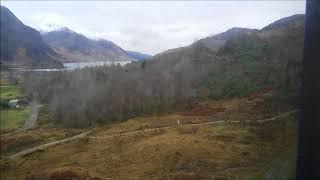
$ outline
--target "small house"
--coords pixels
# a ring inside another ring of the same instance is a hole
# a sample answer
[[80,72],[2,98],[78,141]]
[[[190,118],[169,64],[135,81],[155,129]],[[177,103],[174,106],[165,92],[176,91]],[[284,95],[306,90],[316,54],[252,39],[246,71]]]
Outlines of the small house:
[[19,100],[17,99],[13,99],[8,102],[9,107],[14,108],[14,107],[17,108],[20,106],[18,104]]

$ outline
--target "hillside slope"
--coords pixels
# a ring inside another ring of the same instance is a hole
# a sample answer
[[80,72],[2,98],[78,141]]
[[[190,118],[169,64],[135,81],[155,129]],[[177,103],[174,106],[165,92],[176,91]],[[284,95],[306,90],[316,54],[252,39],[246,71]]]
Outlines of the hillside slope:
[[10,10],[5,7],[1,6],[1,56],[0,58],[2,66],[23,67],[49,68],[62,68],[62,63],[58,62],[61,58],[58,54],[53,51],[48,45],[44,43],[41,36],[39,32],[32,28],[23,24]]
[[129,57],[125,50],[124,50],[112,42],[105,40],[96,40],[90,39],[83,35],[75,32],[65,27],[54,31],[48,32],[42,34],[44,41],[50,45],[55,51],[64,56],[66,60],[70,62],[91,61],[129,61],[134,60],[130,57]]
[[127,54],[132,58],[138,61],[141,61],[150,59],[152,56],[146,54],[138,53],[140,52],[131,51],[127,51]]
[[[97,68],[62,74],[58,73],[52,77],[36,81],[36,77],[31,76],[25,81],[30,81],[30,85],[24,90],[32,97],[35,89],[41,89],[37,98],[49,105],[51,114],[57,122],[61,123],[66,127],[86,127],[91,125],[95,122],[109,122],[113,120],[125,120],[140,114],[174,111],[180,108],[190,108],[196,102],[208,99],[219,99],[246,96],[263,89],[272,89],[294,99],[298,94],[300,82],[302,52],[303,46],[303,27],[304,15],[291,16],[290,21],[286,21],[270,29],[253,30],[234,28],[224,33],[205,39],[212,42],[204,45],[200,41],[188,46],[158,54],[148,61],[130,63],[124,66],[96,67]],[[43,88],[42,83],[49,84],[49,88]],[[75,102],[84,106],[74,106]],[[220,41],[218,46],[215,42]],[[57,77],[61,81],[56,81]]]
[[279,20],[259,30],[255,29],[237,28],[233,28],[217,35],[202,39],[188,46],[169,50],[152,57],[153,61],[148,61],[145,66],[154,70],[159,69],[168,73],[178,73],[189,72],[189,78],[198,79],[195,86],[199,87],[197,93],[216,98],[227,96],[241,95],[246,94],[264,86],[269,86],[297,90],[300,82],[300,75],[304,34],[304,15],[294,15]]
[[[124,122],[96,128],[85,138],[62,144],[24,156],[17,157],[1,170],[5,179],[19,179],[56,177],[60,179],[66,178],[83,179],[120,179],[217,179],[249,179],[259,173],[260,177],[267,176],[277,177],[281,175],[290,178],[294,173],[294,161],[290,161],[290,158],[294,159],[294,154],[290,155],[296,144],[296,116],[292,114],[267,123],[253,123],[257,120],[269,118],[277,115],[278,107],[286,113],[287,109],[282,109],[288,101],[284,101],[274,97],[270,98],[264,92],[251,97],[216,101],[209,101],[200,105],[200,108],[210,109],[210,116],[204,115],[184,115],[175,113],[158,116],[152,116],[136,117]],[[2,139],[3,152],[9,155],[18,148],[22,148],[22,142],[17,138],[24,138],[23,144],[44,144],[43,139],[48,138],[59,140],[63,134],[70,136],[74,134],[73,129],[62,129],[43,127]],[[271,161],[273,168],[281,167],[276,171],[261,171],[269,165]],[[280,162],[272,163],[273,159],[284,156],[283,154],[289,157]],[[233,121],[251,120],[252,124],[232,123]],[[214,124],[195,124],[204,121],[217,122]],[[215,108],[224,107],[225,112],[216,112]],[[216,120],[226,120],[230,122],[220,123]],[[181,120],[181,125],[177,127],[177,120]],[[154,131],[147,131],[153,127]]]

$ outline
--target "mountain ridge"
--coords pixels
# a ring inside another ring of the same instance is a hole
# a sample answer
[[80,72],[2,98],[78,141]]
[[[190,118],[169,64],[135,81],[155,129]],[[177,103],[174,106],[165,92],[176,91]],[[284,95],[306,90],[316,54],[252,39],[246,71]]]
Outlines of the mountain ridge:
[[11,67],[21,67],[44,68],[61,68],[64,66],[58,61],[63,59],[44,42],[39,32],[32,28],[23,24],[7,7],[1,6],[1,65]]
[[184,78],[194,79],[198,79],[194,86],[200,87],[192,93],[206,94],[203,97],[217,98],[248,94],[261,88],[273,87],[281,89],[290,89],[295,93],[299,86],[301,76],[302,58],[302,53],[304,41],[304,15],[293,15],[276,21],[259,30],[253,29],[236,29],[232,28],[225,32],[199,40],[187,46],[165,51],[154,56],[143,65],[150,68],[152,72],[161,69],[161,73],[170,74],[182,74],[188,72]]
[[203,46],[212,50],[215,52],[217,52],[219,48],[223,47],[226,41],[227,40],[232,39],[240,35],[244,34],[251,35],[249,34],[262,33],[267,32],[267,31],[276,29],[277,28],[286,27],[286,25],[292,25],[297,26],[295,22],[298,21],[298,22],[304,19],[304,14],[296,14],[294,15],[282,18],[271,23],[260,29],[254,29],[237,27],[233,27],[221,33],[203,38],[189,45],[175,48],[166,50],[155,55],[153,57],[157,58],[162,55],[173,53],[178,53],[176,52],[191,50],[189,49],[195,47],[199,46]]
[[134,59],[138,60],[136,61],[141,61],[150,59],[152,56],[147,54],[142,53],[134,51],[126,51],[128,55]]
[[52,31],[43,33],[42,36],[45,42],[51,46],[55,51],[62,55],[71,62],[92,61],[132,61],[133,59],[127,55],[126,51],[111,41],[103,39],[91,39],[82,34],[76,32],[66,27],[65,27]]

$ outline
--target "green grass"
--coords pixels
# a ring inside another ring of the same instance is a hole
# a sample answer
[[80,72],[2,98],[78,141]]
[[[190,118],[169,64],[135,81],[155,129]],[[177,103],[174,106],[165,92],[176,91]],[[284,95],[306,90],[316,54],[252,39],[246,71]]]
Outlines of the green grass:
[[1,121],[0,119],[1,124],[0,128],[3,129],[12,129],[17,128],[23,125],[25,121],[29,116],[31,112],[31,107],[27,107],[23,109],[9,109],[3,110],[0,112],[1,114]]
[[22,96],[22,94],[21,89],[17,86],[19,85],[1,85],[0,90],[0,95],[1,101],[7,101],[5,100],[15,99]]

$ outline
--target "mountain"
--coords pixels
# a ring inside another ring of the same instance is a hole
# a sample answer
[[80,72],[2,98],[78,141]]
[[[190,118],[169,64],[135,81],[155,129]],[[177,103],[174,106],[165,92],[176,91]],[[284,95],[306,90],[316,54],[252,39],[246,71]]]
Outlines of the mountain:
[[158,54],[152,57],[153,61],[147,61],[143,66],[149,68],[153,72],[160,68],[162,73],[171,74],[184,74],[184,78],[196,79],[193,85],[197,87],[196,93],[203,93],[212,98],[227,96],[243,95],[264,87],[274,87],[282,89],[290,89],[296,92],[300,84],[302,55],[304,38],[304,15],[299,14],[284,18],[274,22],[261,29],[232,28],[222,33],[199,40],[188,46],[169,50]]
[[45,42],[51,46],[55,51],[63,56],[66,60],[70,62],[91,61],[132,61],[133,59],[128,56],[127,52],[112,42],[105,40],[96,40],[90,39],[83,35],[75,32],[65,27],[49,32],[43,33],[42,36]]
[[146,54],[138,53],[140,52],[131,51],[127,51],[128,56],[138,61],[141,61],[150,59],[152,56]]
[[55,52],[43,41],[41,36],[39,32],[32,28],[23,24],[10,10],[3,6],[1,6],[1,56],[0,58],[2,66],[13,67],[21,67],[44,68],[61,68],[64,66],[57,60],[61,60],[61,57]]
[[[33,93],[40,97],[46,97],[41,100],[45,102],[51,111],[51,115],[57,122],[61,122],[68,127],[82,127],[87,126],[94,122],[101,122],[101,119],[124,120],[140,114],[169,112],[175,109],[194,107],[194,103],[210,99],[219,99],[243,96],[265,92],[272,96],[277,96],[288,103],[292,108],[285,105],[278,109],[276,104],[266,106],[278,112],[285,112],[284,109],[295,109],[295,98],[298,94],[301,75],[301,64],[304,34],[304,15],[296,15],[275,22],[259,30],[253,29],[233,28],[225,32],[205,38],[185,47],[169,50],[152,57],[151,60],[129,63],[124,66],[99,67],[94,70],[85,70],[62,74],[57,82],[56,76],[48,77],[46,83],[51,85],[47,88],[33,78],[29,78],[35,86],[28,87],[32,93],[32,89],[42,90],[38,93]],[[74,106],[74,104],[82,104],[85,106]],[[257,105],[255,99],[252,103]]]
[[[199,40],[190,45],[185,47],[181,47],[165,51],[154,56],[154,57],[158,58],[157,57],[169,54],[173,55],[179,52],[182,54],[186,53],[193,54],[189,52],[197,48],[206,48],[212,51],[212,53],[216,53],[222,48],[226,45],[227,42],[233,41],[238,38],[249,37],[253,37],[255,36],[262,40],[271,39],[275,37],[279,37],[288,38],[287,36],[297,36],[293,33],[300,33],[303,31],[304,15],[299,14],[284,18],[283,18],[272,23],[268,25],[260,30],[256,29],[252,29],[235,27],[228,30],[222,33],[212,36],[207,37]],[[295,31],[297,32],[291,32],[290,29]],[[303,38],[302,35],[299,39]]]

